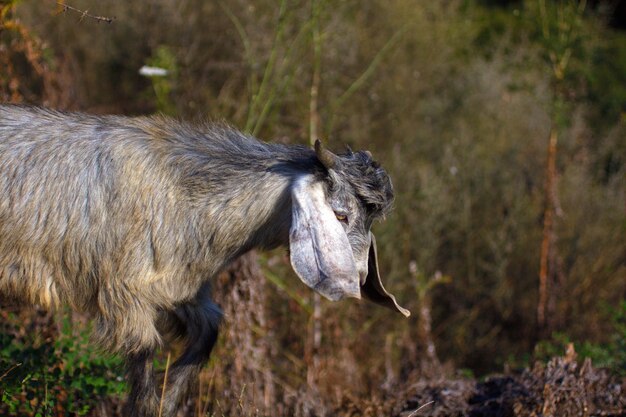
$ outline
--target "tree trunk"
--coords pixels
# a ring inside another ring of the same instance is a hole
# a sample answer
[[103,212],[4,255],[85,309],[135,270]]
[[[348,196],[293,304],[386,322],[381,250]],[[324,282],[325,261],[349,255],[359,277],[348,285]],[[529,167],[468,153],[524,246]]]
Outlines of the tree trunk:
[[555,309],[555,303],[553,289],[553,284],[558,273],[557,260],[556,236],[554,222],[558,205],[556,183],[557,132],[555,127],[552,127],[550,134],[547,152],[545,192],[545,205],[543,221],[543,227],[539,276],[539,296],[537,310],[537,320],[539,337],[547,337],[553,329]]

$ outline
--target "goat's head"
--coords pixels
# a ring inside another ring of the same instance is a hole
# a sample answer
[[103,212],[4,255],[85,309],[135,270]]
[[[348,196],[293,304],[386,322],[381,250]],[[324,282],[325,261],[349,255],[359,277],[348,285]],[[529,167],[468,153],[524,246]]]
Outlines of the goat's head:
[[369,152],[349,152],[339,156],[325,149],[318,139],[315,146],[316,155],[326,172],[323,180],[313,177],[300,177],[294,185],[292,197],[293,205],[292,224],[290,232],[290,259],[294,269],[303,282],[322,295],[332,300],[337,300],[347,297],[364,297],[408,316],[410,312],[398,305],[394,297],[385,290],[380,279],[377,258],[376,241],[370,230],[373,221],[381,217],[390,209],[393,199],[393,189],[389,177],[379,164],[373,161]]

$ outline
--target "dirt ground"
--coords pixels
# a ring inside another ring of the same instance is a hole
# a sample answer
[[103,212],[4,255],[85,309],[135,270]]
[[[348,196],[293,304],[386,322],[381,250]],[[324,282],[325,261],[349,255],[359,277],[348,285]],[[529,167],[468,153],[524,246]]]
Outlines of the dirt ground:
[[406,397],[393,407],[391,414],[395,417],[416,417],[420,416],[439,417],[465,416],[472,417],[553,417],[596,416],[611,417],[626,416],[626,378],[610,376],[606,371],[592,367],[591,360],[577,361],[575,351],[571,347],[565,356],[555,358],[546,364],[537,364],[532,368],[520,372],[488,377],[482,381],[466,379],[429,381],[421,381],[414,384],[405,391]]

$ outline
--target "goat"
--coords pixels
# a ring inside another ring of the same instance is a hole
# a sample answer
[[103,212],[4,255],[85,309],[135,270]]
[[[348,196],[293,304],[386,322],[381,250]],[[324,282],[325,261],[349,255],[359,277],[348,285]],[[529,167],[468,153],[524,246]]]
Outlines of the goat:
[[[210,279],[237,257],[254,248],[267,249],[289,244],[291,266],[304,283],[330,300],[362,296],[405,315],[409,315],[383,287],[378,270],[375,239],[370,231],[371,223],[389,211],[394,195],[389,177],[367,151],[335,155],[317,142],[314,148],[264,143],[226,126],[213,124],[195,126],[163,117],[96,116],[15,105],[0,105],[0,296],[10,300],[53,308],[64,303],[94,318],[94,337],[105,350],[123,355],[126,361],[130,390],[124,412],[129,416],[154,417],[162,403],[162,416],[174,417],[186,390],[208,359],[217,337],[221,311],[210,299]],[[153,356],[171,327],[179,330],[186,342],[183,352],[170,369],[164,397],[160,398],[152,365]]]

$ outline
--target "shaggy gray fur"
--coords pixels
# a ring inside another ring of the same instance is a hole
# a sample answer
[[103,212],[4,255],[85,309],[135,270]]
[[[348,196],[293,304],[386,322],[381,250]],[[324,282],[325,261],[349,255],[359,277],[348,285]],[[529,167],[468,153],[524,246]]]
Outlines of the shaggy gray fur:
[[191,125],[162,117],[137,117],[97,116],[10,105],[0,105],[0,296],[5,299],[53,308],[64,303],[95,318],[94,337],[106,350],[122,354],[127,360],[131,390],[126,410],[128,416],[155,416],[160,401],[151,361],[167,329],[177,328],[186,341],[186,348],[170,370],[163,416],[174,416],[188,385],[208,358],[217,336],[221,312],[209,299],[209,280],[231,261],[252,248],[269,248],[288,244],[292,217],[291,185],[304,175],[323,183],[333,210],[348,211],[350,218],[344,226],[354,253],[367,253],[370,244],[369,229],[374,219],[382,216],[391,206],[393,195],[390,179],[365,151],[340,156],[341,166],[333,170],[326,169],[310,148],[263,143],[222,125]]

